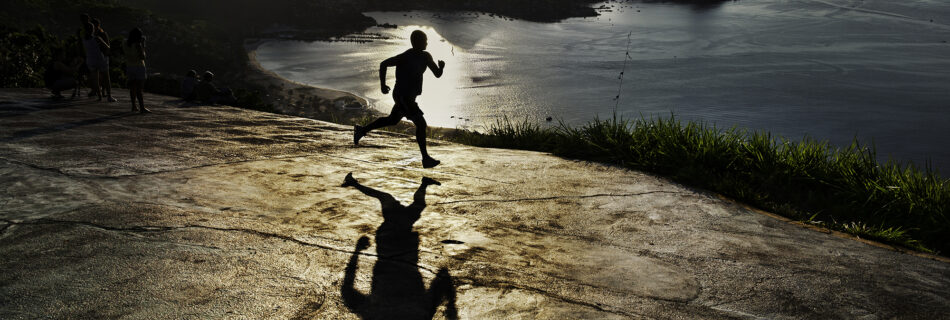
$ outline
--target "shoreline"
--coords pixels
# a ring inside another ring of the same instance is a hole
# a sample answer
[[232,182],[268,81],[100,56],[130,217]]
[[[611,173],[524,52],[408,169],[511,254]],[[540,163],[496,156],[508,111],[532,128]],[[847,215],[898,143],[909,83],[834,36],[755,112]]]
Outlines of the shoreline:
[[[375,116],[383,115],[379,111],[369,108],[364,100],[359,117],[340,117],[349,111],[338,108],[330,108],[331,118],[321,118],[293,112],[293,108],[281,108],[286,105],[293,106],[307,100],[307,95],[313,95],[319,99],[330,100],[359,96],[345,91],[315,87],[284,78],[271,71],[264,69],[256,58],[256,47],[267,40],[260,39],[249,43],[246,47],[250,66],[257,74],[257,78],[248,78],[247,81],[257,85],[272,86],[279,85],[279,97],[288,94],[291,98],[279,107],[275,107],[274,111],[283,114],[301,116],[313,119],[324,120],[344,125],[365,124]],[[950,262],[950,258],[943,256],[939,253],[928,252],[899,241],[889,241],[878,238],[870,238],[865,234],[844,232],[839,225],[815,225],[787,213],[783,214],[776,209],[739,197],[724,190],[687,182],[679,181],[684,184],[708,190],[721,198],[746,207],[762,215],[771,217],[800,227],[834,235],[838,237],[851,239],[870,245],[894,251],[939,261]],[[430,126],[427,135],[430,139],[447,140],[473,146],[519,150],[530,150],[558,154],[549,150],[542,150],[512,146],[492,146],[460,141],[456,138],[472,137],[471,133],[463,130]],[[403,120],[396,126],[380,129],[385,131],[405,134],[410,136],[414,135],[415,127],[411,122]],[[669,174],[664,174],[651,170],[628,168],[672,179]],[[298,99],[292,94],[300,90]],[[585,161],[600,162],[591,158]],[[275,102],[281,102],[278,97]]]
[[[347,125],[359,124],[364,125],[376,117],[385,116],[386,114],[374,108],[367,99],[351,92],[314,86],[287,79],[263,67],[257,59],[256,54],[257,48],[266,41],[275,40],[272,38],[246,38],[243,46],[248,59],[246,76],[244,80],[248,83],[263,88],[262,97],[265,104],[272,106],[274,112],[282,114],[297,116],[326,121]],[[455,136],[459,133],[459,129],[433,126],[428,126],[427,137],[431,139],[444,139]],[[397,125],[378,129],[386,131],[414,135],[414,124],[407,120],[403,120]],[[360,107],[349,107],[358,102]]]
[[[260,86],[264,90],[262,98],[265,104],[270,105],[279,113],[318,119],[323,120],[340,120],[342,116],[352,116],[359,113],[360,117],[380,114],[380,112],[372,108],[367,99],[351,92],[314,86],[298,82],[282,77],[263,67],[257,59],[256,51],[259,45],[273,39],[267,38],[250,38],[244,40],[243,48],[248,59],[246,76],[244,80],[253,85]],[[327,115],[331,119],[326,119]]]

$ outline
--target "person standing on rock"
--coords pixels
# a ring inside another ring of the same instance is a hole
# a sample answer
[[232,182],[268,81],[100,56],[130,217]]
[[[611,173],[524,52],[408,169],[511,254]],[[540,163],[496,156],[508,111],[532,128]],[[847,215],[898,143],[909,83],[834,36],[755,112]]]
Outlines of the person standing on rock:
[[[124,49],[127,67],[126,68],[129,89],[131,101],[131,112],[150,113],[151,111],[145,107],[143,95],[145,81],[147,77],[147,71],[145,63],[146,56],[145,47],[145,37],[140,28],[133,28],[129,33]],[[136,108],[136,99],[140,104]]]
[[[72,96],[75,97],[81,95],[81,87],[86,79],[90,76],[90,72],[87,66],[85,57],[86,51],[83,40],[85,39],[88,32],[88,28],[87,24],[91,22],[91,19],[89,15],[84,13],[80,15],[80,27],[77,31],[77,40],[78,40],[76,53],[82,60],[82,64],[76,75],[75,80],[78,82]],[[96,86],[89,82],[90,91],[87,96],[89,97],[97,96],[94,90]]]
[[111,52],[111,42],[108,33],[102,28],[102,24],[100,20],[96,18],[90,20],[93,25],[94,32],[94,36],[100,38],[105,44],[101,49],[104,60],[104,67],[100,69],[98,74],[99,88],[104,92],[100,93],[100,98],[104,95],[106,96],[108,102],[117,102],[117,99],[114,98],[111,93],[111,78],[109,65]]
[[420,30],[416,30],[411,33],[410,40],[412,48],[400,54],[387,59],[381,62],[379,71],[381,88],[383,94],[389,93],[390,87],[386,85],[386,75],[388,67],[396,67],[396,82],[393,97],[395,104],[389,116],[379,118],[365,127],[357,125],[354,128],[354,144],[358,145],[360,139],[372,130],[383,127],[395,125],[404,117],[412,121],[416,128],[416,137],[422,156],[422,164],[424,168],[431,168],[437,166],[440,162],[429,155],[426,148],[426,135],[427,125],[422,112],[415,100],[422,93],[423,75],[427,67],[432,71],[436,78],[440,78],[444,70],[445,62],[440,59],[436,65],[431,55],[425,50],[427,46],[427,35]]
[[[109,44],[97,35],[94,26],[92,22],[87,22],[86,31],[87,32],[82,40],[85,51],[86,65],[90,72],[89,77],[90,84],[97,96],[99,101],[101,101],[104,93],[100,80],[100,76],[104,74],[108,75],[108,61],[104,52],[110,49]],[[116,100],[109,96],[110,103]]]

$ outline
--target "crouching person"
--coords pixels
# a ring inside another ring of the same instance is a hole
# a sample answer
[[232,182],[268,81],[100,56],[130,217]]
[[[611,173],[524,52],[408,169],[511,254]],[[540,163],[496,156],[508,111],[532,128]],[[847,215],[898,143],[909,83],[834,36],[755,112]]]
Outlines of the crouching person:
[[53,97],[59,99],[64,97],[60,93],[65,90],[73,89],[77,86],[77,82],[74,77],[82,63],[82,60],[77,58],[69,62],[64,51],[60,49],[53,52],[53,58],[44,75],[44,80],[46,87],[50,89]]
[[197,97],[201,102],[211,104],[233,104],[238,101],[230,89],[226,88],[222,89],[218,89],[213,83],[214,74],[207,70],[202,76],[202,80],[197,89]]

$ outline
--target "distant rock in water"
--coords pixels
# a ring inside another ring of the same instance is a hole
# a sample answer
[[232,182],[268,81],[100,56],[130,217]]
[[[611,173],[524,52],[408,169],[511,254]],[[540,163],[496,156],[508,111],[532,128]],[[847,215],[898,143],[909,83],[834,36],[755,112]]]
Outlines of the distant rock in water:
[[338,109],[349,110],[363,109],[364,105],[357,100],[350,97],[344,97],[336,99],[332,102]]
[[642,2],[649,3],[677,3],[681,4],[702,5],[717,5],[725,2],[736,1],[734,0],[645,0]]

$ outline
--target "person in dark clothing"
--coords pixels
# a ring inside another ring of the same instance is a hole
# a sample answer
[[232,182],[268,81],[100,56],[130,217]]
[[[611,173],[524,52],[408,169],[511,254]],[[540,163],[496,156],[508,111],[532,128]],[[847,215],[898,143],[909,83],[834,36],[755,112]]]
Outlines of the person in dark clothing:
[[186,101],[192,101],[198,98],[197,97],[196,88],[198,84],[197,73],[195,70],[189,70],[186,74],[185,78],[181,81],[181,98]]
[[237,100],[233,93],[229,88],[219,89],[212,83],[214,76],[213,72],[205,71],[202,77],[202,81],[198,85],[196,92],[196,96],[201,102],[211,104],[235,104]]
[[[108,76],[108,60],[105,53],[110,50],[109,44],[101,38],[97,36],[93,24],[89,22],[86,29],[87,33],[82,40],[85,51],[85,59],[87,67],[90,72],[90,83],[100,102],[105,92],[102,88],[100,78],[103,75]],[[109,95],[109,103],[117,101]]]
[[[100,19],[94,18],[90,20],[93,26],[93,36],[102,40],[105,44],[101,46],[104,62],[104,68],[99,69],[97,79],[98,79],[99,87],[101,91],[99,95],[102,96],[106,96],[108,102],[117,102],[117,99],[114,98],[111,93],[111,76],[109,70],[109,66],[111,51],[111,42],[108,33],[102,28]],[[86,59],[90,59],[88,55]]]
[[444,70],[445,62],[440,59],[436,65],[431,55],[425,50],[427,46],[427,35],[420,30],[412,31],[410,38],[412,48],[400,54],[385,60],[381,63],[379,69],[381,89],[383,94],[389,93],[390,89],[386,84],[386,75],[388,67],[396,67],[396,82],[393,97],[395,104],[389,116],[380,118],[365,127],[357,125],[354,129],[354,144],[358,145],[360,139],[372,130],[382,127],[395,125],[404,117],[412,121],[416,128],[416,137],[422,156],[422,164],[424,168],[431,168],[437,166],[440,162],[429,155],[426,148],[426,133],[427,125],[422,112],[415,100],[422,93],[423,77],[426,68],[430,69],[436,78],[440,78]]
[[[83,40],[88,32],[87,26],[91,21],[90,15],[83,13],[85,14],[80,14],[80,26],[77,31],[76,55],[82,60],[81,65],[75,76],[76,83],[77,83],[72,96],[74,97],[81,96],[81,88],[84,84],[90,73],[85,61],[85,53],[86,51],[84,47]],[[90,91],[88,97],[96,96],[96,92],[92,89],[96,88],[89,82]]]
[[[131,101],[131,112],[150,113],[151,111],[144,106],[144,101],[143,94],[145,81],[147,77],[145,44],[146,39],[140,28],[133,28],[129,33],[124,49],[125,52],[127,77]],[[139,103],[137,108],[135,103],[137,99]]]
[[74,77],[78,70],[81,64],[81,59],[76,58],[71,61],[67,58],[64,50],[56,50],[53,54],[53,59],[47,68],[44,78],[46,85],[51,91],[55,99],[64,98],[61,94],[62,91],[75,88],[77,83]]

